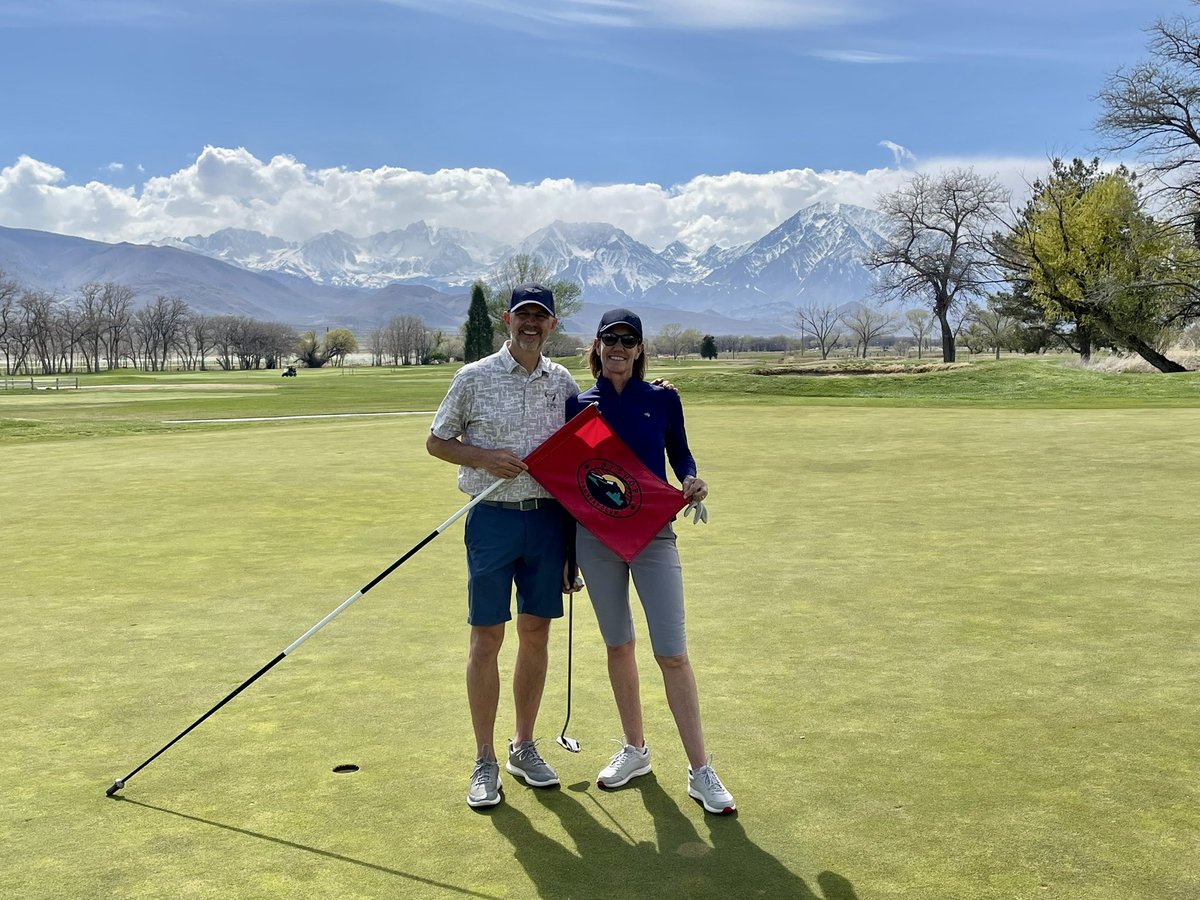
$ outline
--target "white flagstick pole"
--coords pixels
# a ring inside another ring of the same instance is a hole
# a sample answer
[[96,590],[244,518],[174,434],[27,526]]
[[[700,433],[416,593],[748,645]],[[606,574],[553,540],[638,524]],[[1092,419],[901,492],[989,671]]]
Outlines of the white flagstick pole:
[[106,796],[112,797],[134,776],[215,713],[307,640],[446,529],[454,522],[498,488],[507,479],[499,479],[465,505],[406,553],[354,594],[348,598],[208,711],[126,776],[118,779],[106,791]]

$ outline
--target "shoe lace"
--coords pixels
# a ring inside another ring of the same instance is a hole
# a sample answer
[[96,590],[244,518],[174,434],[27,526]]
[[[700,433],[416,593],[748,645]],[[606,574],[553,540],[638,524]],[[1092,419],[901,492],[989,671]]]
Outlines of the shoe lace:
[[623,740],[610,739],[614,743],[618,744],[619,748],[610,761],[610,767],[616,768],[620,768],[632,754],[634,750],[631,745]]
[[701,776],[705,782],[707,788],[712,791],[724,792],[724,786],[715,772],[711,767],[707,767],[701,770]]
[[516,752],[518,759],[536,765],[547,765],[537,749],[538,740],[530,740],[524,742]]
[[487,785],[490,781],[491,775],[493,767],[498,767],[498,763],[492,760],[480,759],[476,761],[471,781],[473,787],[480,784]]
[[725,792],[724,786],[715,772],[711,765],[712,757],[710,754],[706,760],[706,765],[694,774],[702,779],[706,788],[711,791]]

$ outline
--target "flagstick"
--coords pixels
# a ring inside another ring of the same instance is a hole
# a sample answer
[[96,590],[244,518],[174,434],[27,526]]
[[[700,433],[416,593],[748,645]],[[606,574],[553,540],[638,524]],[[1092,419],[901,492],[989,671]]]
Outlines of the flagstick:
[[391,565],[313,626],[179,734],[123,778],[118,778],[105,792],[108,797],[114,796],[128,781],[271,669],[352,604],[360,598],[477,504],[499,487],[507,479],[499,479],[469,502]]

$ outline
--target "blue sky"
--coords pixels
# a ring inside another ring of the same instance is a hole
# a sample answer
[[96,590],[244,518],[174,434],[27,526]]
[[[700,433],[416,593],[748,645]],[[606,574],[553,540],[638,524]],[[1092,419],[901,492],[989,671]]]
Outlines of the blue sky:
[[[401,226],[422,217],[464,226],[479,220],[491,232],[537,224],[539,204],[547,216],[617,220],[658,245],[680,233],[702,243],[729,230],[728,243],[786,214],[805,197],[865,202],[900,169],[953,163],[992,167],[1016,184],[1049,155],[1088,154],[1096,148],[1094,96],[1109,71],[1145,57],[1145,28],[1156,18],[1196,11],[1186,0],[908,0],[307,0],[194,0],[188,4],[133,0],[0,0],[0,223],[130,240],[235,225],[301,236],[329,220],[350,231]],[[692,197],[657,225],[629,208],[655,186],[667,201]],[[737,204],[758,205],[782,172],[793,191],[761,217],[734,223]],[[310,202],[333,205],[329,215],[297,215],[282,194],[303,181]],[[207,148],[215,148],[224,175],[200,186]],[[700,195],[713,183],[726,193],[711,209]],[[493,191],[491,215],[470,206]],[[717,223],[685,229],[688,215]],[[504,205],[524,209],[505,221]],[[444,207],[429,201],[440,189]]]

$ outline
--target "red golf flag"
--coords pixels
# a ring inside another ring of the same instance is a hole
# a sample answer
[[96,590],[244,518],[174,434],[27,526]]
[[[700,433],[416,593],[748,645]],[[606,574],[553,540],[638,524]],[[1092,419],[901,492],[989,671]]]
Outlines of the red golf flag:
[[628,563],[641,552],[652,539],[686,504],[681,491],[661,480],[642,463],[600,415],[597,405],[593,403],[573,418],[524,459],[531,476],[602,543]]

